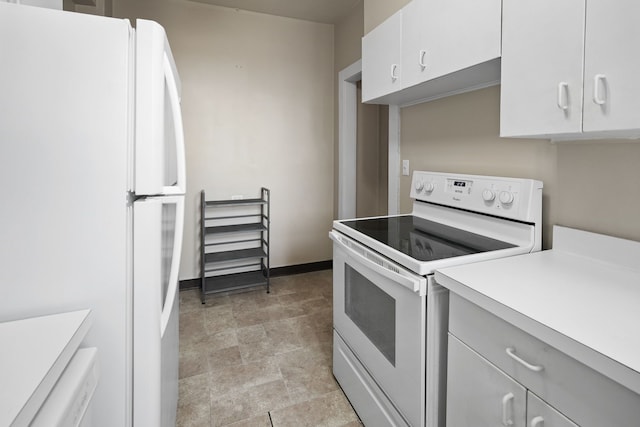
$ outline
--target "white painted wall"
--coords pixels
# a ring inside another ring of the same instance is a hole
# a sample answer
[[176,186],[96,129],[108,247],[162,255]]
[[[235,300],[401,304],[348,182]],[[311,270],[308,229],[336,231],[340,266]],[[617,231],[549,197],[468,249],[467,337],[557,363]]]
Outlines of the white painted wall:
[[114,0],[114,16],[153,19],[165,26],[182,82],[182,103],[186,142],[187,174],[186,221],[180,279],[191,279],[199,276],[199,191],[204,188],[208,198],[229,198],[233,195],[258,196],[261,185],[270,188],[272,197],[271,266],[276,267],[331,260],[331,244],[327,236],[333,216],[334,80],[333,26],[207,5],[195,2],[167,0]]

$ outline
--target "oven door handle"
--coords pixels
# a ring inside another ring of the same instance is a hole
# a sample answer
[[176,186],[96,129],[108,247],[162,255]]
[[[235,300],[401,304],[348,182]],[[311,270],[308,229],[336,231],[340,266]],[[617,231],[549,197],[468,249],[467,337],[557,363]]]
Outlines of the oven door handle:
[[336,245],[345,252],[346,255],[354,261],[378,274],[379,274],[417,293],[421,296],[426,296],[427,281],[425,277],[419,276],[390,261],[387,260],[354,241],[333,231],[328,234]]

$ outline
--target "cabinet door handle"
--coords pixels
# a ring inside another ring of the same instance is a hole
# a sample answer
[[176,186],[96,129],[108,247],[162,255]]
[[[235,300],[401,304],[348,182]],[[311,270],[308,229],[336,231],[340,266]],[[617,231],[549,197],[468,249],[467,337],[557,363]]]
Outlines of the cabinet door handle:
[[423,70],[425,69],[427,65],[426,66],[425,60],[426,54],[426,50],[420,50],[419,53],[419,61],[418,61],[421,68]]
[[502,399],[502,424],[506,427],[510,426],[514,424],[512,419],[513,407],[513,403],[514,397],[513,393],[507,393]]
[[535,372],[539,372],[543,370],[544,368],[543,366],[539,365],[533,365],[516,355],[516,351],[514,347],[510,347],[505,350],[508,356],[509,356],[516,361],[527,368],[528,369]]
[[569,87],[567,82],[560,82],[558,85],[557,104],[560,109],[564,111],[568,110],[569,106],[568,91]]
[[392,81],[393,81],[397,80],[398,76],[396,75],[397,65],[398,64],[392,64],[391,67],[391,77]]
[[544,418],[541,416],[537,416],[531,420],[530,427],[544,427]]
[[[605,85],[606,83],[606,76],[603,74],[596,74],[594,77],[594,86],[593,101],[598,105],[604,105],[606,102],[606,89]],[[600,92],[602,88],[602,93]]]

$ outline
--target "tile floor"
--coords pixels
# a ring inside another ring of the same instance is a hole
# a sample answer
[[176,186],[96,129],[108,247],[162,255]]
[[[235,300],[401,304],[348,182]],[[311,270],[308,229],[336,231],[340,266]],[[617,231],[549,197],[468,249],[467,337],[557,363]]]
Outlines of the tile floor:
[[332,375],[332,279],[331,270],[272,278],[271,293],[267,294],[263,288],[239,293],[209,296],[205,305],[201,304],[198,290],[189,290],[180,292],[180,365],[178,426],[289,427],[356,427],[362,425]]

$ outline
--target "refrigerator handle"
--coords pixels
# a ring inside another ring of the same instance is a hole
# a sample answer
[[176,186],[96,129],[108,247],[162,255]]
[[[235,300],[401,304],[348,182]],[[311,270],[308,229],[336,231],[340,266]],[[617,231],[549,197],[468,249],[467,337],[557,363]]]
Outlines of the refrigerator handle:
[[[178,275],[180,264],[182,245],[184,222],[184,197],[180,196],[175,198],[176,208],[176,213],[174,235],[174,242],[169,277],[168,287],[161,315],[161,336],[163,336],[167,327],[174,304],[179,304],[176,300],[178,281]],[[171,201],[175,201],[172,197]]]
[[186,171],[185,148],[183,126],[180,104],[180,97],[178,91],[177,82],[172,61],[165,51],[163,61],[163,67],[169,96],[169,100],[173,117],[175,134],[177,171],[177,182],[172,186],[167,186],[163,188],[163,194],[167,195],[174,194],[184,194],[186,190]]

